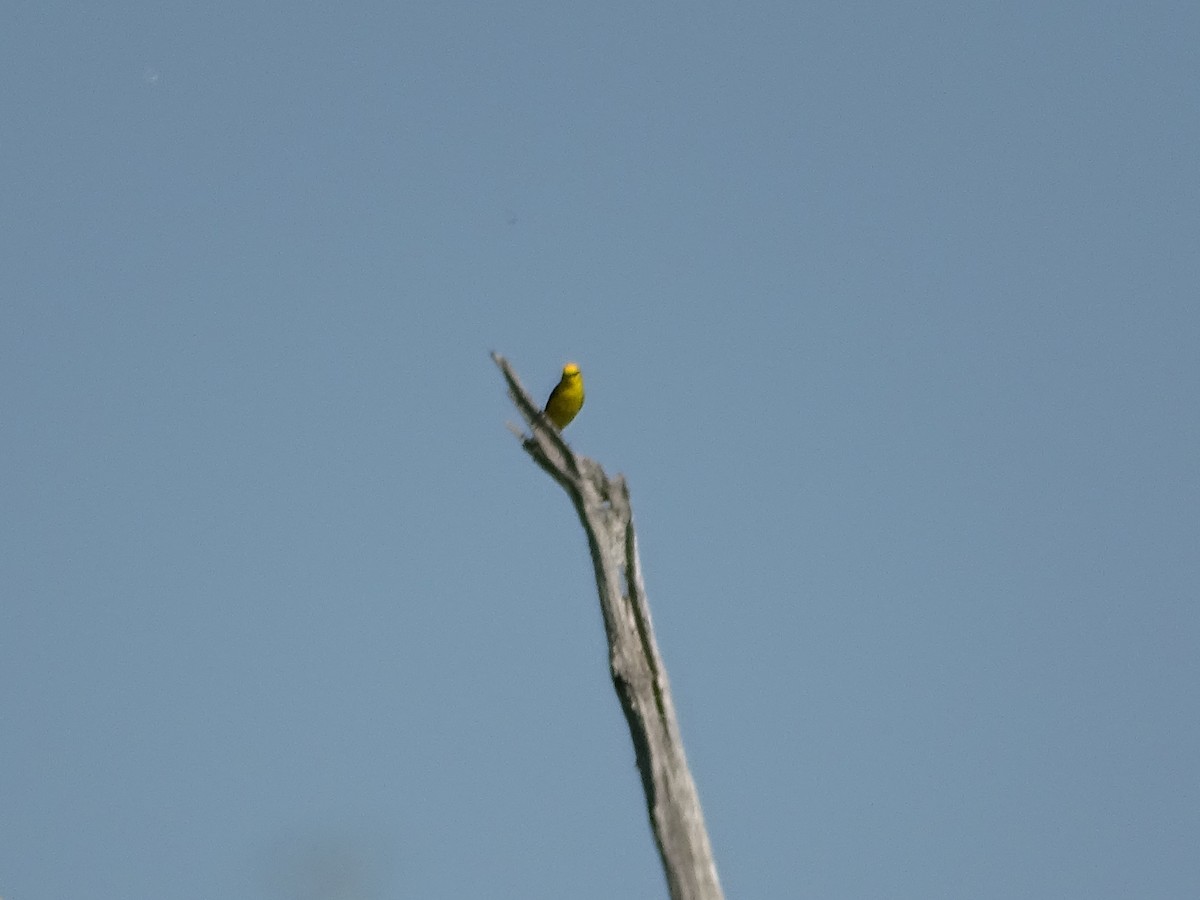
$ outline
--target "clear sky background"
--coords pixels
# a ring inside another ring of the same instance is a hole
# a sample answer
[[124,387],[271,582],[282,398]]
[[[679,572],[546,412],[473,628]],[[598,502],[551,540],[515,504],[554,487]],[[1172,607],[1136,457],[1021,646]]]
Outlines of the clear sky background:
[[725,888],[730,898],[1179,898],[1200,896],[1200,12],[1192,2],[826,3],[104,3],[13,0],[0,35],[0,897],[40,898],[664,898],[625,722],[613,695],[585,541],[565,495],[527,459],[504,423],[516,418],[488,352],[503,352],[540,399],[569,359],[583,366],[589,400],[567,435],[574,448],[629,478],[652,608]]

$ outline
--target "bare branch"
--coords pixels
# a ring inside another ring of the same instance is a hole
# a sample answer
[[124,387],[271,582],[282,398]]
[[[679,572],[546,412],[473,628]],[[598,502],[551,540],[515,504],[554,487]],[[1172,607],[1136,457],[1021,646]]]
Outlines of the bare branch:
[[588,539],[608,643],[611,678],[628,723],[645,794],[650,823],[664,867],[672,900],[719,900],[723,898],[695,784],[689,771],[670,693],[667,675],[656,644],[642,578],[628,489],[623,476],[608,477],[596,461],[574,454],[554,425],[545,418],[502,355],[491,355],[505,377],[510,397],[532,433],[526,436],[517,432],[523,446],[536,463],[564,488],[576,509]]

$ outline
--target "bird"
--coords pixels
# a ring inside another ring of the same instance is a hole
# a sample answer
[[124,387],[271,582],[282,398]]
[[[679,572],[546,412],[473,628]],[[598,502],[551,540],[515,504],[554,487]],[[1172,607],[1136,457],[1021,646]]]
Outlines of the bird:
[[579,367],[576,363],[570,362],[563,366],[561,379],[552,391],[545,405],[544,413],[559,430],[564,429],[577,415],[584,403],[584,388],[582,375]]

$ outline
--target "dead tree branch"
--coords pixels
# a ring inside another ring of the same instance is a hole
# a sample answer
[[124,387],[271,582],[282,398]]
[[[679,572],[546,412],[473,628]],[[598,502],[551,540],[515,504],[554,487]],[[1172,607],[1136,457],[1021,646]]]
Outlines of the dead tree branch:
[[644,789],[651,827],[661,857],[672,900],[719,900],[723,898],[695,784],[689,770],[670,693],[667,674],[656,645],[639,562],[628,490],[623,476],[608,477],[597,462],[574,453],[523,388],[507,361],[496,353],[491,354],[506,379],[510,397],[530,429],[529,437],[513,429],[534,461],[564,488],[574,505],[587,536],[609,648],[610,671],[615,690],[627,720]]

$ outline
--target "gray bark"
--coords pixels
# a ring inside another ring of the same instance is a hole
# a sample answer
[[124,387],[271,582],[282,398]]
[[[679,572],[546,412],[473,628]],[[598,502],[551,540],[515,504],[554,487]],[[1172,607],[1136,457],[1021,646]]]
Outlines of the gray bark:
[[628,489],[623,476],[608,477],[597,462],[575,454],[530,398],[505,359],[494,352],[492,356],[506,378],[511,398],[530,429],[529,437],[514,428],[527,454],[567,492],[586,531],[609,649],[610,672],[616,693],[627,720],[644,791],[651,828],[659,851],[672,900],[719,900],[723,898],[695,784],[688,767],[664,667],[655,640],[639,562]]

